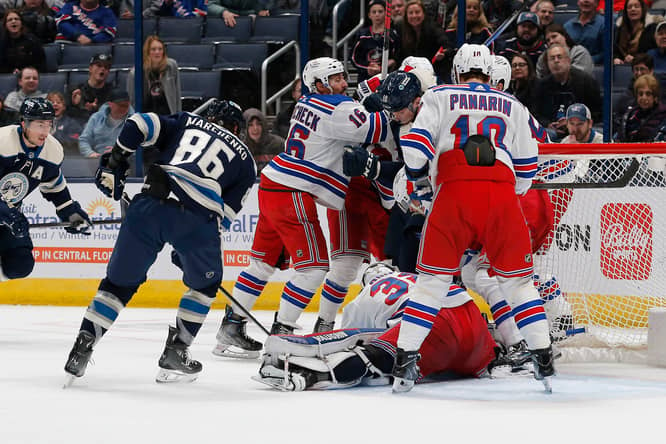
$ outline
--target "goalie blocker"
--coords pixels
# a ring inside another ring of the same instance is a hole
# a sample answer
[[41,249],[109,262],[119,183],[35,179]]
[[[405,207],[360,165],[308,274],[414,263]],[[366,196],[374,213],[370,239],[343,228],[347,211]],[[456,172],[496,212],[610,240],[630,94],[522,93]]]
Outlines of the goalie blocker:
[[[283,391],[299,391],[307,389],[327,389],[344,388],[360,385],[381,385],[389,383],[396,350],[396,346],[400,324],[388,330],[372,329],[346,329],[304,336],[288,335],[271,335],[264,346],[265,352],[259,372],[253,379]],[[488,331],[486,323],[472,300],[458,307],[442,309],[436,316],[432,332],[419,349],[420,357],[419,366],[422,377],[441,372],[451,372],[464,377],[477,377],[487,374],[487,368],[495,356],[495,343]]]

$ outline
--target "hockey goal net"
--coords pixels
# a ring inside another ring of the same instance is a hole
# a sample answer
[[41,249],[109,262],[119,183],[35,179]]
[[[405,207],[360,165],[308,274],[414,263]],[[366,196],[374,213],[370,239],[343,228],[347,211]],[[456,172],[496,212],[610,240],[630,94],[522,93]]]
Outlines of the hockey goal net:
[[554,227],[535,256],[535,283],[541,294],[557,344],[566,360],[604,360],[641,361],[646,358],[648,309],[666,305],[666,144],[541,144],[540,151],[539,188],[546,189],[552,202]]

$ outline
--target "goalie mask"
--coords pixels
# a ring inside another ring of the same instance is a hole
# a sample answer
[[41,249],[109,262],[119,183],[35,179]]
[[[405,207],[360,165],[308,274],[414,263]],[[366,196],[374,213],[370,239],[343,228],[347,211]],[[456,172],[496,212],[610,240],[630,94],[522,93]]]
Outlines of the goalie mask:
[[456,83],[460,83],[460,77],[465,74],[472,73],[482,74],[490,78],[493,59],[489,49],[485,45],[471,44],[465,43],[456,53],[453,60],[452,75],[452,80]]
[[[508,89],[511,78],[511,66],[509,62],[505,57],[497,55],[493,55],[493,63],[491,68],[490,81],[490,86],[494,88],[499,89],[502,91],[506,91]],[[500,82],[503,82],[502,87],[499,86]]]
[[397,271],[392,267],[383,262],[377,262],[367,267],[363,275],[361,280],[363,286],[367,285],[380,278]]
[[326,57],[321,57],[309,61],[304,68],[302,74],[303,83],[307,88],[309,94],[317,93],[316,82],[320,81],[324,87],[330,90],[329,77],[336,74],[345,73],[344,67],[342,63],[334,58]]

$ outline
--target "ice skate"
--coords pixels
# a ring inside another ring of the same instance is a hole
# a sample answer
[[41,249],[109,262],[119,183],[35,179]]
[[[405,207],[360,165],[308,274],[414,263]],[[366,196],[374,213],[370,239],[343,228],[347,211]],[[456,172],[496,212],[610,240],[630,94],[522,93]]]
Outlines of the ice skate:
[[551,380],[552,376],[555,375],[553,351],[551,345],[548,348],[532,350],[532,358],[534,365],[534,376],[536,380],[542,381],[543,384],[547,393],[552,393]]
[[293,372],[276,367],[270,364],[263,364],[259,371],[259,374],[251,377],[251,379],[264,384],[281,391],[303,391],[313,383],[308,384],[307,375],[303,372]]
[[80,331],[70,352],[64,369],[68,376],[68,378],[63,388],[70,386],[74,379],[82,377],[91,358],[95,341],[95,337],[87,331]]
[[289,335],[293,334],[294,327],[282,323],[277,320],[278,316],[278,313],[275,313],[274,320],[270,332],[271,335]]
[[227,305],[225,311],[225,315],[216,336],[217,340],[217,344],[211,353],[217,356],[222,356],[245,359],[254,359],[258,357],[262,348],[262,344],[248,336],[246,332],[247,319],[235,314],[231,306]]
[[417,350],[411,351],[406,351],[399,348],[397,349],[396,360],[392,372],[394,379],[392,390],[394,393],[398,393],[410,391],[413,387],[420,374],[419,368],[416,362],[420,359],[420,355]]
[[160,383],[183,382],[190,382],[195,380],[202,369],[201,363],[190,358],[188,346],[182,343],[175,343],[179,330],[169,325],[169,331],[166,343],[165,348],[159,360],[158,364],[160,368],[156,377],[156,382]]
[[319,333],[327,332],[333,330],[334,328],[335,321],[325,321],[320,317],[318,317],[316,322],[314,326],[313,332],[314,334]]
[[523,340],[505,349],[499,346],[496,351],[497,357],[487,366],[491,376],[495,378],[500,377],[508,377],[532,373],[532,367],[525,364],[532,362],[532,353],[528,350],[526,342]]

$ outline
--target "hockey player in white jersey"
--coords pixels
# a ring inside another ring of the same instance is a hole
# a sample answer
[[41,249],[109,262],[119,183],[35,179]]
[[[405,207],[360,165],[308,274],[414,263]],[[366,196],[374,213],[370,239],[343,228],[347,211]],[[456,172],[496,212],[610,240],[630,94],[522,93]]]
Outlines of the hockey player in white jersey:
[[34,267],[33,246],[29,233],[29,223],[21,210],[22,201],[38,187],[44,197],[55,206],[58,217],[63,221],[70,224],[64,228],[68,233],[89,235],[92,226],[89,217],[77,201],[72,200],[61,166],[64,158],[62,145],[50,133],[55,115],[52,103],[42,98],[27,98],[20,107],[21,124],[0,128],[0,207],[0,281],[23,278],[29,275]]
[[[343,64],[333,58],[323,57],[309,61],[302,72],[304,95],[295,106],[284,152],[276,156],[262,171],[258,196],[260,212],[251,253],[250,264],[239,276],[233,291],[234,298],[246,309],[250,309],[275,270],[287,267],[291,258],[295,270],[293,278],[285,285],[281,297],[280,306],[271,329],[271,333],[290,333],[299,326],[295,323],[322,282],[329,268],[327,245],[317,216],[316,203],[339,211],[343,206],[350,179],[342,171],[342,157],[345,145],[383,142],[388,136],[387,117],[382,113],[368,113],[361,104],[344,95],[347,86]],[[244,318],[240,309],[232,304],[233,319],[226,315],[218,332],[218,343],[212,353],[246,358],[258,356],[261,344],[244,335],[237,334]]]
[[442,290],[450,285],[453,275],[459,272],[460,259],[466,249],[485,247],[491,264],[498,277],[502,291],[511,304],[519,327],[535,357],[535,378],[543,379],[554,374],[547,320],[537,292],[532,284],[532,261],[530,237],[516,194],[525,194],[536,171],[538,147],[530,128],[530,113],[515,98],[487,86],[493,61],[486,46],[464,44],[454,58],[454,77],[461,85],[432,87],[422,98],[422,108],[410,132],[401,138],[407,173],[415,188],[414,198],[431,195],[430,180],[436,188],[432,209],[427,218],[417,266],[419,274],[412,296],[405,309],[398,344],[393,387],[395,392],[409,391],[418,376],[418,348],[430,331],[435,315],[441,307],[456,307],[462,302],[454,298],[444,297]]

